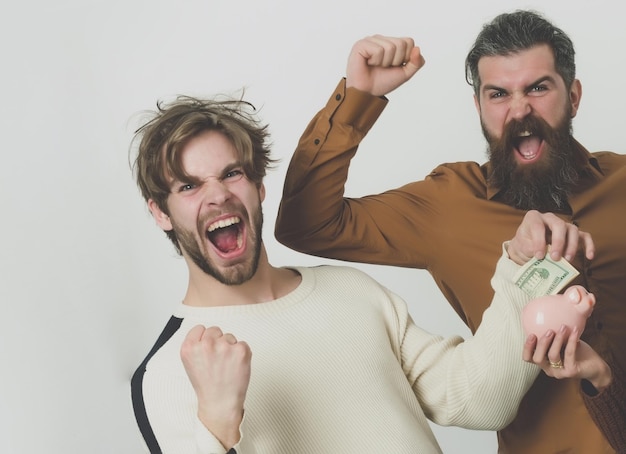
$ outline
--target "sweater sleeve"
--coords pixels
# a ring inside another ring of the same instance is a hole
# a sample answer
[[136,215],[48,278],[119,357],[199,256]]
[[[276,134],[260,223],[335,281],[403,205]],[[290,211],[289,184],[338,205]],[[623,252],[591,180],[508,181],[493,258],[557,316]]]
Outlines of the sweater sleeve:
[[459,337],[445,338],[431,335],[418,328],[409,318],[401,345],[401,352],[403,368],[427,416],[437,424],[458,426],[472,429],[498,430],[506,426],[514,418],[521,400],[541,370],[536,366],[522,360],[522,352],[525,339],[520,318],[522,309],[531,297],[514,285],[512,278],[519,267],[509,259],[504,251],[491,282],[495,292],[491,306],[484,312],[483,321],[474,336],[465,341]]
[[[150,417],[150,423],[154,432],[157,436],[159,449],[165,454],[231,454],[197,417],[197,407],[195,403],[195,394],[187,377],[180,374],[164,373],[154,373],[149,369],[144,378],[143,394]],[[246,444],[246,418],[245,413],[239,428],[241,438],[238,444],[234,446],[235,453],[244,454],[254,451],[242,449]]]
[[605,437],[618,454],[626,453],[626,390],[624,386],[624,372],[617,362],[610,362],[613,378],[612,382],[606,389],[599,393],[587,382],[583,381],[582,392],[583,400],[592,418]]
[[[241,441],[234,447],[228,450],[226,450],[216,437],[205,427],[199,419],[196,421],[195,436],[197,450],[197,454],[236,454],[243,451],[240,450]],[[243,440],[242,430],[243,422],[242,420],[242,426],[240,426],[240,434]]]

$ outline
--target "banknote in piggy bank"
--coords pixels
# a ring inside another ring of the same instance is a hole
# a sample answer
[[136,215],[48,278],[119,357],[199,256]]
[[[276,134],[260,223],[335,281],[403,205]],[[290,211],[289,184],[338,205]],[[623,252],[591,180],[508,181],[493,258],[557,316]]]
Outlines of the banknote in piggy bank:
[[592,293],[588,293],[585,288],[579,285],[570,286],[563,294],[542,296],[531,300],[524,308],[522,312],[522,321],[525,335],[534,334],[538,337],[543,336],[549,328],[557,333],[562,325],[566,325],[570,332],[574,327],[578,327],[578,333],[582,334],[587,319],[593,310],[595,303],[595,297]]

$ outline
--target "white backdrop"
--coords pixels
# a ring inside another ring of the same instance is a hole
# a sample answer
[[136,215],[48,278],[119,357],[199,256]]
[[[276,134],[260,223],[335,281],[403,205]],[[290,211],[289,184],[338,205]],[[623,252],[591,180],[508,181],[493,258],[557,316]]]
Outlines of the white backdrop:
[[[351,1],[235,0],[80,0],[4,2],[0,16],[1,139],[0,192],[3,244],[0,256],[0,298],[4,314],[0,322],[0,453],[141,453],[129,397],[129,379],[162,328],[186,287],[186,268],[149,215],[131,177],[127,150],[141,110],[154,108],[157,99],[183,94],[206,95],[237,92],[242,86],[271,128],[275,154],[283,163],[267,177],[265,241],[274,265],[330,262],[289,251],[273,239],[273,227],[287,163],[306,123],[325,103],[343,72],[350,48],[357,39],[375,33],[412,36],[422,48],[427,64],[411,82],[390,94],[391,103],[362,146],[353,164],[347,193],[354,196],[380,191],[423,177],[440,161],[485,160],[484,145],[469,86],[464,82],[464,56],[482,24],[498,13],[517,8],[537,8],[567,31],[575,41],[584,95],[574,132],[588,148],[622,151],[626,30],[619,1],[564,0],[525,2],[493,0],[423,2],[418,0]],[[435,333],[469,335],[425,271],[358,265],[405,298],[417,323]],[[495,453],[495,433],[434,427],[445,453]]]

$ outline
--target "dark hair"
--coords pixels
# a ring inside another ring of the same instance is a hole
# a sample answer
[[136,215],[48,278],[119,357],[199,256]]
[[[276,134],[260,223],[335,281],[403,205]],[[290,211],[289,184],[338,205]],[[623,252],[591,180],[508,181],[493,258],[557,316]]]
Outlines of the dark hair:
[[[268,125],[262,123],[255,117],[256,110],[252,104],[241,99],[200,99],[188,96],[180,96],[170,103],[157,102],[157,110],[151,113],[152,118],[136,131],[131,145],[139,141],[136,157],[132,166],[138,187],[147,203],[151,198],[164,213],[169,214],[166,202],[171,191],[170,182],[172,178],[182,181],[190,181],[194,180],[185,171],[182,164],[182,151],[190,140],[207,131],[218,131],[230,140],[239,154],[239,158],[244,172],[248,179],[260,186],[268,168],[275,162],[270,156],[270,151]],[[166,232],[180,254],[180,249],[174,230]]]
[[575,78],[575,53],[573,43],[566,33],[552,24],[539,14],[533,11],[518,10],[511,13],[505,13],[497,16],[490,22],[484,25],[466,58],[465,67],[466,81],[473,86],[476,95],[479,94],[481,82],[478,70],[478,61],[485,56],[504,56],[528,49],[541,44],[549,45],[554,55],[555,67],[557,72],[564,80],[566,87],[570,88]]

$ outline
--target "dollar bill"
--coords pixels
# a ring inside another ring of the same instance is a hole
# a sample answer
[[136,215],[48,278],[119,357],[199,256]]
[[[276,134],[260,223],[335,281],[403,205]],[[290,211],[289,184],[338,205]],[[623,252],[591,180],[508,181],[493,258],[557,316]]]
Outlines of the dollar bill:
[[536,297],[558,293],[561,289],[574,279],[579,273],[572,265],[563,258],[558,261],[554,261],[547,255],[542,259],[531,259],[524,265],[519,270],[514,277],[514,283],[532,297]]

